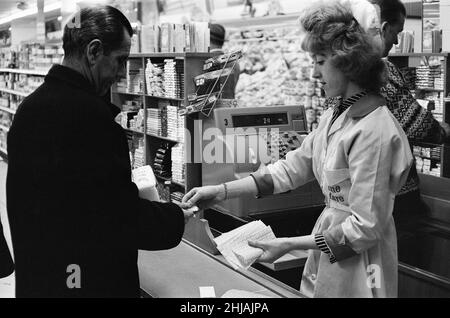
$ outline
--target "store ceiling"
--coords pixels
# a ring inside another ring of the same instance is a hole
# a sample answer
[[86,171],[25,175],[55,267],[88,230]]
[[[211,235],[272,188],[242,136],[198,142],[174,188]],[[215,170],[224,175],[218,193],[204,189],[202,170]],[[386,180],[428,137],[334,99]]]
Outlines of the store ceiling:
[[23,1],[15,0],[0,0],[0,18],[6,17],[7,16],[13,13],[21,11],[17,6],[19,2],[23,2],[27,4],[29,9],[30,8],[37,5],[36,4],[36,0],[21,0]]

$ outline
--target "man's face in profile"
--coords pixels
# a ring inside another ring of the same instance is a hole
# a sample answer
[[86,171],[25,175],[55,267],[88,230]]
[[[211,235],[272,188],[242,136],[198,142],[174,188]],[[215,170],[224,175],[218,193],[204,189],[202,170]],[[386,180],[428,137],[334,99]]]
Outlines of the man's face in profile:
[[108,92],[109,88],[121,78],[126,75],[126,62],[129,56],[131,45],[131,37],[124,27],[124,37],[121,46],[117,49],[110,51],[108,55],[103,55],[99,61],[95,68],[94,80],[97,92],[100,96],[104,96]]

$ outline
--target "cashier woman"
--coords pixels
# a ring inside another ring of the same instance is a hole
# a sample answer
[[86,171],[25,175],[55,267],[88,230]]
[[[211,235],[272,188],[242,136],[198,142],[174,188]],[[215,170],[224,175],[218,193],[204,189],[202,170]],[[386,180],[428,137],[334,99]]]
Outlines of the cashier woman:
[[192,189],[182,200],[185,208],[195,205],[205,208],[219,201],[247,194],[261,196],[282,193],[296,188],[316,178],[324,192],[326,206],[315,224],[311,235],[281,238],[263,242],[248,242],[252,246],[261,248],[264,252],[258,261],[272,262],[292,250],[310,250],[303,274],[300,291],[308,297],[396,297],[398,264],[396,232],[392,213],[395,196],[405,181],[413,160],[405,133],[386,106],[386,102],[379,92],[386,78],[386,69],[373,37],[366,33],[354,17],[350,7],[344,3],[329,1],[309,8],[303,12],[300,22],[306,34],[302,44],[303,49],[310,53],[313,65],[313,76],[321,82],[327,97],[343,96],[342,102],[324,113],[318,128],[306,137],[301,147],[287,154],[285,159],[264,167],[246,178],[219,185]]

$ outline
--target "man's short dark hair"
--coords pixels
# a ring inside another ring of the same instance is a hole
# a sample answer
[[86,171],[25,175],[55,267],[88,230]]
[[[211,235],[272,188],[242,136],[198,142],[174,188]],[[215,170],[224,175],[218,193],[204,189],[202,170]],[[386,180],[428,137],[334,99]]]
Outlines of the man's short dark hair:
[[222,25],[218,24],[210,24],[210,40],[211,44],[214,44],[220,47],[222,47],[224,43],[225,39],[225,35],[226,31],[224,27]]
[[103,43],[106,55],[110,54],[111,51],[119,48],[124,40],[124,27],[131,37],[133,33],[132,26],[126,17],[116,8],[109,6],[95,6],[83,8],[77,13],[72,22],[67,24],[64,29],[63,41],[63,45],[65,56],[69,57],[80,56],[84,53],[87,45],[94,39],[98,39]]
[[371,2],[380,6],[381,14],[381,22],[387,22],[390,24],[395,24],[400,22],[402,17],[406,17],[406,9],[403,3],[399,0],[371,0]]

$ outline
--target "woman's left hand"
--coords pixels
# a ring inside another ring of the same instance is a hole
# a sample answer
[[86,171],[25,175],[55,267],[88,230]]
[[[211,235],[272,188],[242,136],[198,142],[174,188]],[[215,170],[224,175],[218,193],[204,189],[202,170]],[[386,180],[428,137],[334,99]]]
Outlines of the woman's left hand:
[[249,246],[262,249],[265,252],[256,260],[259,262],[263,262],[272,263],[282,256],[290,251],[289,247],[288,238],[277,238],[272,240],[262,242],[252,241],[248,241]]

